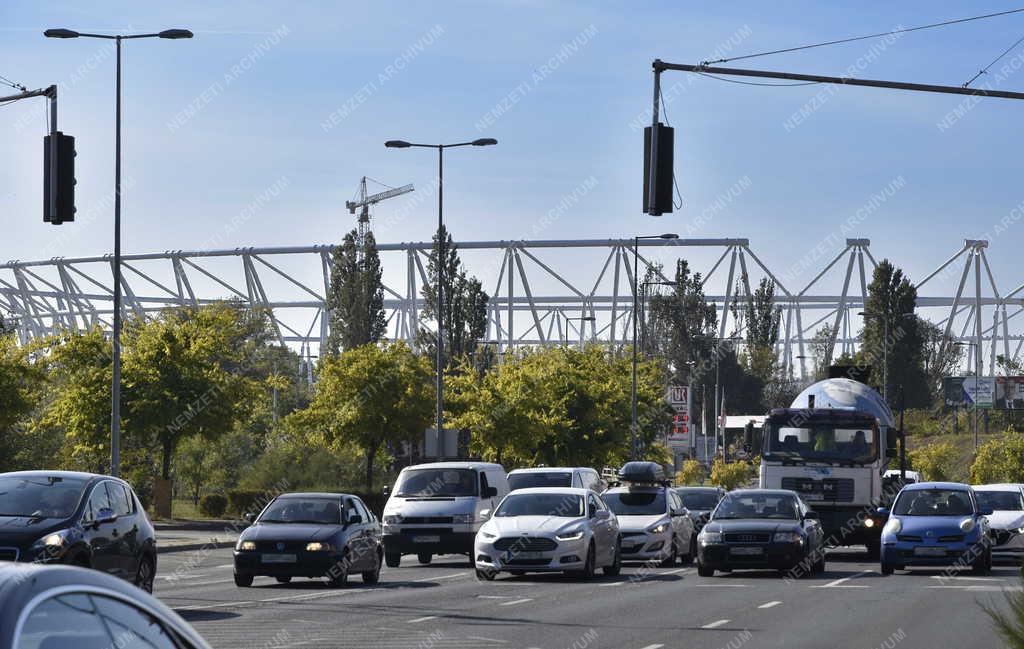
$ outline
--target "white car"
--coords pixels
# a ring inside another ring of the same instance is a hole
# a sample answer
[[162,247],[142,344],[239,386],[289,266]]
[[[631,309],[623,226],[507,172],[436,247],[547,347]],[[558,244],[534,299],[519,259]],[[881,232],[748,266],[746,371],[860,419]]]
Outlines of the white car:
[[575,487],[589,489],[599,494],[606,489],[607,485],[597,471],[591,468],[583,467],[538,467],[530,468],[515,469],[508,474],[509,491],[527,488],[540,487]]
[[527,572],[565,572],[586,579],[592,578],[599,566],[608,575],[618,575],[621,564],[619,526],[615,516],[591,490],[579,488],[528,488],[515,491],[506,496],[476,535],[474,551],[477,579],[490,581],[502,570],[518,575]]
[[673,565],[678,558],[685,565],[693,562],[697,550],[694,523],[677,493],[669,487],[638,485],[612,487],[600,496],[618,519],[621,531],[623,559],[627,561],[660,561],[664,566]]
[[1024,556],[1024,487],[1019,484],[992,484],[973,487],[980,508],[992,508],[993,513],[986,516],[989,522],[989,533],[993,543],[992,548],[993,559],[1011,559],[1018,563]]

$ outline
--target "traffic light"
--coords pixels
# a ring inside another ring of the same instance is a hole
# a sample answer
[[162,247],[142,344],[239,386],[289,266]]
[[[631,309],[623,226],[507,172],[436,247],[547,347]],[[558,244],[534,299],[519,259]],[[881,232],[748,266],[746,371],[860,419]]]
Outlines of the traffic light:
[[[44,137],[44,221],[56,225],[74,221],[75,208],[74,203],[75,181],[74,172],[76,154],[74,144],[75,138],[58,131]],[[55,197],[54,211],[51,211],[51,196]],[[55,164],[51,159],[55,149],[56,156]],[[55,148],[51,138],[56,138]]]
[[644,132],[644,170],[643,211],[653,216],[659,216],[664,213],[673,213],[673,169],[674,129],[659,122],[655,134],[656,153],[654,183],[654,205],[650,204],[651,178],[651,167],[652,127],[645,127]]

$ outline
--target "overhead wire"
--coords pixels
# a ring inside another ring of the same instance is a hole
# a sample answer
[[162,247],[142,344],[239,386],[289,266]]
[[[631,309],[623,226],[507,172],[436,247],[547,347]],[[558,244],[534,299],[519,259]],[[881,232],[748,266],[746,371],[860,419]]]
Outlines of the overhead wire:
[[804,82],[786,83],[775,83],[753,82],[731,79],[703,72],[697,72],[702,76],[708,77],[714,79],[725,82],[747,85],[771,87],[788,87],[812,85],[821,83],[817,81]]
[[25,92],[27,91],[27,87],[23,85],[13,81],[1,75],[0,76],[0,82],[13,88],[20,91]]
[[929,29],[1024,12],[1024,7],[1016,9],[940,22],[908,28],[903,28],[867,35],[775,50],[741,56],[702,61],[702,65],[706,65],[746,59],[775,54],[785,53],[876,38],[889,35],[900,34]]
[[972,78],[962,84],[962,87],[966,88],[974,81],[981,76],[987,73],[989,69],[1023,42],[1024,42],[1024,37],[1022,37],[1004,51],[990,63],[982,69],[977,72]]

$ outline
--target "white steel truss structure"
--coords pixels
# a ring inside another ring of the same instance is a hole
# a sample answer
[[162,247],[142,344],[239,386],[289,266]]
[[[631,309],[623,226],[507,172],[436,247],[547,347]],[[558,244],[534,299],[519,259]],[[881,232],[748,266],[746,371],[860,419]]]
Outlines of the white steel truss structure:
[[[502,351],[525,345],[566,345],[594,341],[612,345],[630,344],[637,283],[633,275],[633,239],[597,240],[481,241],[456,243],[465,260],[475,253],[484,259],[486,288],[491,288],[486,341]],[[297,347],[304,358],[315,359],[330,329],[324,301],[329,287],[332,245],[124,254],[122,281],[125,315],[144,317],[173,306],[205,304],[229,298],[270,312],[279,342]],[[699,247],[716,260],[702,276],[707,296],[719,313],[719,337],[743,329],[731,313],[750,299],[752,283],[765,276],[776,284],[775,302],[782,308],[779,356],[791,375],[807,376],[810,338],[825,324],[833,327],[832,345],[825,358],[856,350],[870,272],[877,264],[867,239],[847,239],[835,255],[821,257],[828,262],[801,289],[791,285],[819,259],[807,257],[784,274],[771,271],[751,248],[748,238],[718,239],[640,240],[641,279],[652,265],[666,282],[678,258],[688,258]],[[919,283],[918,312],[944,330],[952,339],[972,346],[967,370],[981,368],[994,375],[997,355],[1018,359],[1024,342],[1020,314],[1024,309],[1024,282],[1002,295],[986,257],[987,241],[970,240]],[[112,311],[112,257],[106,256],[9,262],[0,266],[0,307],[15,324],[21,342],[63,330],[77,331],[95,326],[109,327]],[[431,242],[379,244],[385,275],[385,306],[390,338],[414,342],[418,328],[433,326],[419,318]],[[959,261],[964,262],[955,291],[923,295],[956,269]],[[839,292],[824,290],[826,276],[845,266]],[[479,274],[480,267],[467,262],[468,272]]]

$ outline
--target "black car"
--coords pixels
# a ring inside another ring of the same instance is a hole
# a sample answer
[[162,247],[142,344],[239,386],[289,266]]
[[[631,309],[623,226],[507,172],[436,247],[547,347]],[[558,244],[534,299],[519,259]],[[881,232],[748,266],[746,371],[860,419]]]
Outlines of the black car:
[[698,574],[703,577],[713,576],[716,570],[729,571],[736,569],[777,569],[781,571],[793,570],[799,577],[822,572],[825,568],[824,534],[816,512],[811,511],[794,491],[750,489],[732,491],[722,499],[698,537]]
[[132,582],[151,593],[157,565],[156,543],[154,529],[135,493],[127,483],[115,477],[85,473],[57,471],[26,471],[0,474],[0,560],[23,562],[60,563],[92,568]]
[[272,576],[282,583],[288,583],[293,577],[326,578],[332,586],[344,586],[350,573],[360,573],[364,583],[377,583],[384,555],[379,520],[357,496],[337,493],[291,493],[278,496],[257,517],[253,517],[253,524],[242,532],[234,550],[234,581],[238,587],[251,587],[255,576]]
[[0,563],[0,648],[47,648],[102,649],[147,647],[152,648],[209,649],[209,645],[179,616],[155,598],[120,580],[91,570],[67,566],[60,566]]
[[699,532],[703,527],[712,512],[719,502],[728,492],[720,487],[680,487],[675,489],[676,493],[680,496],[693,521],[695,530]]

